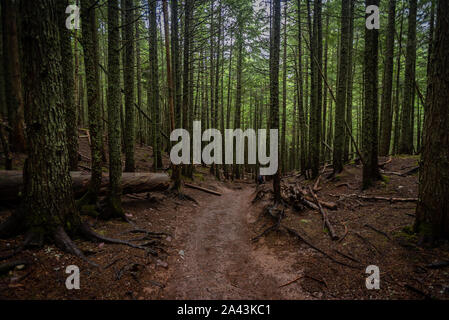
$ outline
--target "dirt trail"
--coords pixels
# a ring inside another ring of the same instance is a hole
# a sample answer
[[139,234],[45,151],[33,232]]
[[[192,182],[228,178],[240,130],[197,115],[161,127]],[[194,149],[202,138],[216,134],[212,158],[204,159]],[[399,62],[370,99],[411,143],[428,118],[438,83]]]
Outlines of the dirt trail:
[[233,190],[222,188],[222,197],[208,196],[200,200],[200,207],[187,222],[183,221],[177,234],[177,241],[181,252],[174,266],[173,272],[161,298],[176,299],[278,299],[282,298],[299,299],[307,298],[305,293],[287,287],[279,289],[279,286],[301,275],[292,266],[295,262],[294,256],[282,256],[282,259],[263,245],[257,247],[251,243],[251,233],[248,225],[254,217],[250,211],[250,201],[253,189],[244,185],[241,190]]

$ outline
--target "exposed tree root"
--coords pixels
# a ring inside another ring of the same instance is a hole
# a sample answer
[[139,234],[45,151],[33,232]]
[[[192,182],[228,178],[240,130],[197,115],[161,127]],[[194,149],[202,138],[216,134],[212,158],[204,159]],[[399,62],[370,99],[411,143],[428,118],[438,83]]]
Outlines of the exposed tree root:
[[276,215],[272,212],[275,210],[279,212],[277,215],[277,222],[273,225],[264,230],[262,233],[252,239],[251,241],[255,242],[256,241],[270,232],[279,229],[281,222],[284,216],[285,215],[284,210],[281,210],[277,209],[277,204],[272,205],[274,206],[270,206],[265,209],[266,213],[267,211],[271,217],[276,217]]
[[285,216],[285,211],[277,208],[277,204],[267,207],[263,212],[272,219],[276,220],[276,223],[251,240],[255,241],[259,239],[270,232],[276,230],[284,230],[289,234],[294,236],[312,248],[319,252],[332,261],[338,264],[354,269],[359,269],[359,267],[344,263],[338,260],[313,244],[303,236],[293,229],[283,224],[282,225],[282,220]]
[[153,255],[157,255],[157,252],[151,249],[144,247],[145,246],[136,245],[130,242],[124,240],[111,238],[106,237],[99,234],[92,230],[87,224],[88,223],[83,223],[80,228],[81,233],[90,240],[93,241],[99,241],[97,240],[107,243],[116,244],[120,244],[125,245],[130,247],[147,251]]
[[99,265],[87,259],[83,252],[76,246],[61,226],[59,226],[56,230],[54,235],[54,239],[56,243],[56,245],[62,249],[62,250],[72,254],[80,258],[91,265],[99,268]]
[[379,230],[372,226],[368,224],[365,224],[364,226],[384,236],[389,240],[391,241],[391,237],[386,233],[380,230]]
[[149,237],[158,238],[162,237],[163,236],[171,236],[171,234],[163,232],[154,232],[148,231],[144,229],[140,229],[136,228],[137,229],[133,229],[123,232],[122,233],[122,234],[129,233],[142,233]]

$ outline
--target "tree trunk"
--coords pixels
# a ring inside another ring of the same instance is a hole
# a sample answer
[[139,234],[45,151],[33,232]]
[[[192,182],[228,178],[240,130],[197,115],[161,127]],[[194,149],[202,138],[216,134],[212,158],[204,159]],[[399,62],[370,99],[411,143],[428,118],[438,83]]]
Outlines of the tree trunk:
[[298,96],[298,124],[300,132],[300,165],[301,171],[304,175],[306,168],[306,157],[307,153],[306,146],[306,119],[304,109],[304,100],[303,75],[302,52],[302,37],[301,14],[301,0],[297,1],[298,35],[298,61],[297,76],[298,88],[299,92],[297,92]]
[[[0,236],[4,237],[13,235],[23,230],[29,230],[31,236],[41,242],[45,237],[54,238],[58,229],[63,228],[71,232],[75,231],[80,225],[80,217],[76,210],[70,179],[65,124],[64,109],[60,107],[63,103],[61,58],[58,27],[57,21],[59,13],[55,1],[49,0],[42,0],[39,6],[31,6],[25,2],[21,3],[20,11],[22,23],[21,36],[23,52],[22,66],[25,73],[24,82],[24,94],[26,107],[27,139],[28,144],[27,151],[28,157],[25,163],[23,175],[24,185],[21,209],[15,212],[0,228]],[[16,173],[22,183],[22,172]],[[0,174],[4,178],[9,173]],[[2,196],[7,192],[1,192]]]
[[[239,15],[238,20],[238,32],[236,42],[237,40],[237,70],[236,99],[235,105],[234,122],[234,129],[237,129],[241,127],[241,117],[242,95],[242,80],[243,58],[243,23],[241,15]],[[236,151],[234,145],[233,156],[234,154],[233,174],[233,178],[240,179],[240,166],[236,164]]]
[[121,206],[121,179],[122,173],[121,150],[120,103],[121,92],[120,79],[120,57],[119,52],[120,44],[119,15],[118,0],[108,0],[108,91],[107,99],[108,111],[108,132],[109,154],[109,173],[110,177],[109,182],[109,214],[112,216],[121,216],[124,214]]
[[436,239],[440,238],[449,239],[449,204],[448,200],[449,194],[449,109],[447,104],[449,100],[449,37],[448,33],[449,27],[449,21],[446,16],[449,11],[449,2],[444,0],[438,0],[437,23],[435,33],[435,39],[432,51],[431,68],[428,89],[428,98],[425,115],[423,149],[420,176],[419,198],[416,215],[415,230],[426,236]]
[[390,152],[390,146],[392,126],[392,99],[393,81],[394,47],[395,20],[396,16],[396,0],[390,0],[389,5],[388,24],[386,38],[386,44],[384,77],[381,112],[380,150],[380,156],[387,156]]
[[124,50],[125,50],[124,80],[125,102],[125,130],[124,134],[125,140],[125,172],[135,172],[135,167],[134,151],[135,147],[135,121],[134,102],[135,100],[134,93],[134,23],[135,17],[133,8],[134,8],[133,0],[124,0],[125,20],[124,28],[125,38]]
[[313,94],[311,98],[310,127],[310,134],[309,138],[310,146],[309,150],[310,154],[310,165],[312,173],[312,178],[316,178],[319,174],[320,162],[321,134],[321,120],[322,98],[322,79],[319,73],[322,68],[322,7],[322,0],[315,0],[314,7],[313,30],[313,37],[311,43],[311,49],[313,46],[311,63],[312,69],[311,90]]
[[342,0],[341,15],[341,39],[339,57],[340,55],[337,91],[336,101],[335,120],[334,145],[333,152],[333,166],[334,174],[340,173],[343,169],[343,157],[345,138],[345,128],[346,106],[347,91],[348,79],[347,81],[349,66],[348,67],[349,51],[350,25],[350,0]]
[[[373,185],[374,181],[380,179],[378,160],[378,93],[377,89],[378,83],[378,44],[379,32],[376,28],[371,30],[366,27],[365,34],[364,72],[365,92],[365,103],[363,111],[362,147],[363,161],[363,188],[365,189]],[[374,5],[379,6],[379,0],[366,0],[366,6]]]
[[89,131],[91,139],[91,157],[92,177],[89,191],[84,199],[88,203],[95,203],[98,191],[101,183],[102,167],[102,140],[100,108],[99,85],[99,62],[96,15],[96,0],[81,0],[82,13],[81,20],[83,49],[84,51],[84,59],[87,93],[88,109]]
[[148,110],[153,110],[152,140],[153,152],[153,168],[155,172],[162,167],[161,145],[160,128],[160,103],[159,82],[158,59],[158,53],[157,26],[156,1],[148,0],[149,12],[149,48],[150,54],[149,58],[150,70],[150,75],[148,90]]
[[283,65],[283,77],[282,82],[283,80],[282,95],[282,122],[281,143],[281,150],[279,162],[280,168],[280,172],[281,174],[286,171],[287,150],[286,149],[286,117],[287,95],[287,2],[285,2],[284,7],[284,23],[283,46],[283,57],[282,61]]
[[[279,75],[280,31],[280,0],[274,0],[273,7],[273,23],[272,38],[270,52],[270,120],[270,125],[269,129],[279,129]],[[273,186],[275,201],[277,203],[281,201],[280,186],[280,172],[279,167],[273,178]],[[279,143],[276,141],[270,141],[270,143]]]
[[405,77],[404,81],[405,83],[402,114],[402,126],[400,146],[400,153],[405,154],[413,154],[413,131],[412,122],[413,124],[412,114],[414,90],[415,78],[416,50],[416,42],[417,6],[417,0],[410,0],[409,16],[408,21],[408,28],[407,47],[406,58]]
[[62,76],[62,86],[64,94],[65,118],[68,153],[70,170],[78,170],[78,139],[77,114],[74,91],[74,74],[72,46],[71,39],[71,31],[65,27],[65,12],[66,8],[69,4],[69,0],[62,0],[58,2],[58,21],[60,38],[61,58],[62,56],[61,65],[63,71]]
[[21,72],[19,47],[17,21],[18,21],[17,10],[17,2],[12,0],[6,0],[2,2],[3,40],[3,56],[6,88],[5,89],[8,114],[8,121],[12,129],[12,133],[10,137],[12,151],[25,152],[26,146],[25,140],[24,117],[24,102]]
[[354,71],[355,69],[353,65],[353,53],[354,29],[355,7],[355,0],[350,0],[350,18],[349,35],[348,42],[349,40],[348,53],[348,69],[346,97],[346,123],[350,130],[350,132],[346,129],[343,157],[345,163],[349,161],[350,157],[350,151],[353,147],[353,144],[351,142],[351,135],[353,131],[352,119],[353,85]]
[[400,31],[398,39],[398,45],[399,45],[397,57],[396,84],[395,110],[394,126],[393,149],[393,153],[396,154],[399,152],[400,134],[400,85],[401,63],[402,44],[403,26],[403,11],[401,14]]

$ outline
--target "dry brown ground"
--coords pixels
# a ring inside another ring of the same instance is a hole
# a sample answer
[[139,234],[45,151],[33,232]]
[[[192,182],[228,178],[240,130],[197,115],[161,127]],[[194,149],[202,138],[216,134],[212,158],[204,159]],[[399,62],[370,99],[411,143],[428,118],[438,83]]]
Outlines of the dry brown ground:
[[[21,270],[16,269],[0,277],[0,299],[419,299],[427,297],[449,299],[449,269],[428,269],[428,264],[449,259],[447,243],[438,248],[424,248],[417,246],[415,237],[404,232],[403,228],[412,225],[415,207],[413,203],[368,202],[350,194],[383,195],[394,197],[417,197],[417,175],[402,177],[392,175],[372,189],[362,193],[360,189],[361,179],[361,167],[353,164],[347,166],[344,172],[332,180],[322,179],[321,189],[317,194],[320,199],[338,203],[338,210],[327,210],[330,219],[340,237],[347,233],[342,241],[332,241],[324,230],[321,215],[313,210],[286,210],[286,216],[282,222],[298,232],[327,255],[322,254],[303,242],[281,231],[274,231],[256,241],[250,241],[273,222],[269,218],[260,216],[266,206],[271,204],[270,193],[262,200],[252,204],[252,200],[256,194],[256,185],[249,181],[241,181],[237,183],[219,182],[209,175],[207,168],[198,167],[194,183],[223,193],[221,197],[186,188],[186,193],[197,200],[198,204],[173,197],[167,193],[131,195],[123,197],[125,212],[140,228],[170,234],[159,239],[159,256],[148,256],[141,250],[118,245],[92,243],[77,239],[76,243],[89,255],[89,259],[107,268],[97,269],[51,245],[47,245],[40,249],[26,250],[10,260],[23,259],[32,263]],[[104,221],[87,218],[99,233],[124,239],[137,239],[143,235],[125,233],[133,227],[117,220]],[[367,290],[365,286],[365,268],[369,265],[378,265],[381,272],[381,291]],[[67,290],[65,286],[65,267],[72,264],[79,266],[81,271],[81,290]],[[136,152],[138,171],[147,171],[151,163],[151,148],[138,147]],[[384,170],[402,172],[416,165],[417,159],[398,157]],[[5,255],[22,241],[22,236],[7,240],[0,240],[0,255]],[[314,184],[292,174],[283,179],[284,184]],[[11,211],[0,211],[0,222],[5,220]],[[88,148],[82,142],[80,150],[84,155],[89,156]],[[271,189],[267,183],[263,188]],[[87,160],[81,165],[88,166]]]

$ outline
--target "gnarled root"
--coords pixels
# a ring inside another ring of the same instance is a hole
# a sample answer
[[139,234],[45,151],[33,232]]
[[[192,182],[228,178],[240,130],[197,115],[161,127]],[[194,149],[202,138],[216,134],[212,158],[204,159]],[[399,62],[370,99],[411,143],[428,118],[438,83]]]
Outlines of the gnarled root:
[[157,255],[157,252],[151,249],[147,248],[143,246],[133,244],[130,242],[124,240],[105,237],[97,233],[90,228],[87,224],[88,223],[83,223],[80,228],[80,232],[88,239],[92,241],[101,241],[106,243],[126,245],[130,247],[147,251],[153,255]]
[[54,239],[56,244],[59,248],[80,258],[91,265],[97,267],[99,267],[99,265],[93,262],[86,258],[82,251],[76,246],[61,226],[59,226],[56,230],[54,235]]

